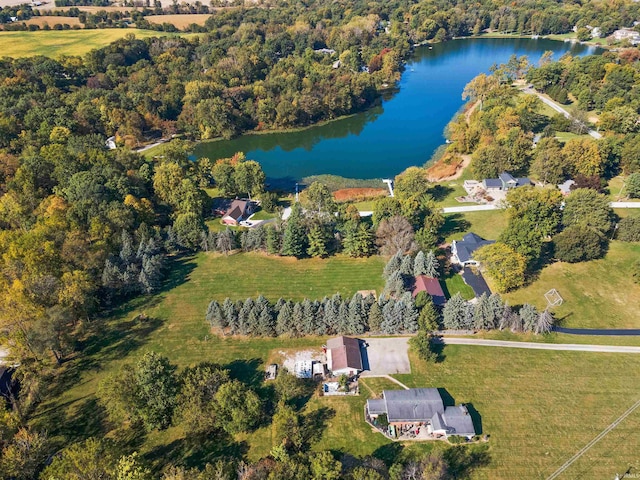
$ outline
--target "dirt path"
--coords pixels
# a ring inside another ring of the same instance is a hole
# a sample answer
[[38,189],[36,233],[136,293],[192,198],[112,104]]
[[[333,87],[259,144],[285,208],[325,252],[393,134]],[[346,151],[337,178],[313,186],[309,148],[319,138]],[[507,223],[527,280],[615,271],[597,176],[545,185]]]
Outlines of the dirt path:
[[[372,378],[384,378],[389,380],[397,384],[406,390],[409,390],[409,387],[408,387],[398,380],[389,375],[384,374],[380,374],[378,375],[374,374],[372,375],[367,375],[362,377],[363,379]],[[367,386],[367,388],[371,389]]]

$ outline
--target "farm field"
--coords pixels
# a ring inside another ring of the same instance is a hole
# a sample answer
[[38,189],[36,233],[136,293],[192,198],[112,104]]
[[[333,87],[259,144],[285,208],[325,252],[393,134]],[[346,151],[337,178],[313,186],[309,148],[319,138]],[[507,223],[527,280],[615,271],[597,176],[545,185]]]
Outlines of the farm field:
[[78,17],[71,17],[50,15],[45,15],[41,16],[37,16],[33,17],[28,20],[24,21],[25,24],[30,25],[37,25],[43,28],[46,24],[52,27],[57,24],[64,25],[62,24],[67,24],[73,27],[74,25],[83,26],[80,21]]
[[20,31],[0,32],[0,49],[14,57],[24,57],[40,55],[57,58],[63,55],[84,55],[93,49],[103,47],[129,34],[133,34],[139,39],[163,36],[174,36],[179,34],[128,28],[122,29],[72,30],[24,32]]
[[212,14],[174,14],[172,15],[151,15],[144,17],[148,22],[156,24],[161,24],[168,23],[173,25],[179,29],[183,29],[191,25],[191,24],[204,25],[206,21]]

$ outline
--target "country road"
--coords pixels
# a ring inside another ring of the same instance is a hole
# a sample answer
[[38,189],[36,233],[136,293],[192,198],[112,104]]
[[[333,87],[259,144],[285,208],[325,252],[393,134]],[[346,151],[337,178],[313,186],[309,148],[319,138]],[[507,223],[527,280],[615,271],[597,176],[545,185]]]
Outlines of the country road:
[[[532,88],[526,87],[521,90],[527,94],[533,94],[537,96],[541,101],[556,111],[564,115],[568,119],[572,118],[570,113],[559,105],[541,94]],[[596,139],[602,138],[602,136],[599,132],[590,129],[588,132],[589,135]]]
[[539,350],[572,351],[592,352],[603,353],[625,353],[640,354],[640,346],[625,346],[603,345],[577,344],[558,344],[493,340],[469,338],[441,337],[437,340],[446,345],[463,345],[510,348],[530,349]]

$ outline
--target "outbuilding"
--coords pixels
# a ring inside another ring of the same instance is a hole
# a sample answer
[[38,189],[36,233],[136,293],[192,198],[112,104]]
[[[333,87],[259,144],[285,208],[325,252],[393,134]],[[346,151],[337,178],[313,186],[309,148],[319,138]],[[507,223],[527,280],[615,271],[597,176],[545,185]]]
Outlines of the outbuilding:
[[327,368],[335,375],[342,375],[353,376],[359,374],[363,369],[363,365],[359,339],[341,336],[328,339],[326,346]]

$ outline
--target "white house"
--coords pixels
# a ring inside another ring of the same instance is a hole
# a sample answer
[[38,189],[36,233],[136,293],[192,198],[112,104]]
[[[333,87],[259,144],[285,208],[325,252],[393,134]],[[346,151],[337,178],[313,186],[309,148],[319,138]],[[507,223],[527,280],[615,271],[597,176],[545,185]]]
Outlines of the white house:
[[474,233],[467,233],[460,241],[453,240],[451,246],[452,257],[451,258],[451,262],[464,266],[477,266],[478,262],[473,259],[473,252],[483,246],[495,243],[495,241],[485,240],[476,234]]

